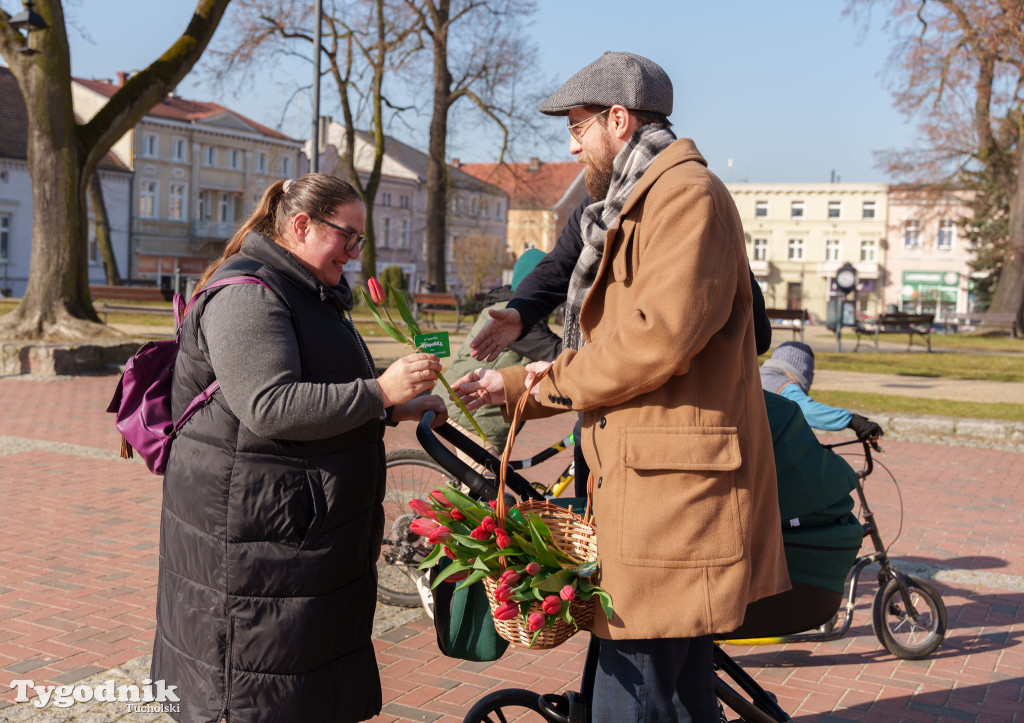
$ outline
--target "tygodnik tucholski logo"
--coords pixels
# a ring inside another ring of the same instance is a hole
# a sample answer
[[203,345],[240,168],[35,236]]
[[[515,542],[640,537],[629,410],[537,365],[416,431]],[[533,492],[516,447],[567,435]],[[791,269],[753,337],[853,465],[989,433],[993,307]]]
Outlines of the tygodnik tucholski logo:
[[[127,684],[116,685],[112,679],[95,686],[80,685],[36,686],[32,680],[15,680],[11,682],[10,687],[17,690],[16,703],[31,702],[36,708],[42,708],[52,705],[58,708],[66,708],[75,704],[94,701],[126,704],[127,712],[158,712],[175,713],[180,712],[178,703],[180,699],[175,692],[177,686],[165,684],[163,680],[153,681],[147,678],[142,681],[142,686]],[[34,692],[37,698],[29,699],[29,692]]]

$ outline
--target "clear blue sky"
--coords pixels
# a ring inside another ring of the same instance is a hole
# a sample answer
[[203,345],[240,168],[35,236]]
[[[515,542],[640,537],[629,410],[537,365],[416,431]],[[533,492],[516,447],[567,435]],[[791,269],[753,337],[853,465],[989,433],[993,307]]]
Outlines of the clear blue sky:
[[[528,29],[539,51],[538,63],[544,77],[562,81],[606,50],[626,50],[646,55],[666,68],[675,85],[675,110],[671,118],[679,135],[692,136],[715,170],[724,180],[760,182],[827,182],[833,169],[844,182],[893,181],[875,167],[874,151],[913,144],[914,130],[895,112],[881,75],[890,52],[890,40],[877,23],[867,31],[841,15],[841,0],[649,0],[608,2],[604,0],[539,0],[540,10]],[[86,77],[115,77],[117,71],[144,68],[168,46],[187,24],[194,3],[189,0],[64,0],[70,22],[82,32],[70,27],[73,73]],[[267,125],[278,126],[289,87],[262,81],[238,99],[196,83],[192,75],[178,89],[183,96],[218,101]],[[496,150],[478,140],[479,130],[453,137],[450,153],[468,161],[487,161]],[[307,96],[300,96],[285,117],[284,132],[303,136],[311,115]],[[424,115],[410,123],[423,127],[412,131],[395,129],[395,136],[423,147],[428,118]],[[563,145],[535,149],[548,160],[568,160],[568,135]],[[295,65],[295,83],[308,84],[309,66]],[[11,12],[18,0],[0,0],[0,6]]]

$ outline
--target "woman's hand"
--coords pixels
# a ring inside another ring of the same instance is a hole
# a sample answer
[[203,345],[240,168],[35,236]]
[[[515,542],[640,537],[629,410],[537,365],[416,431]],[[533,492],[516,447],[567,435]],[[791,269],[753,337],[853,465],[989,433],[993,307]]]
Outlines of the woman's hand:
[[415,353],[399,359],[388,368],[377,380],[380,387],[384,407],[401,405],[411,400],[420,394],[433,388],[437,375],[443,369],[437,355],[421,353]]
[[[527,371],[526,384],[526,388],[529,389],[537,375],[552,365],[552,362],[544,361],[535,361],[526,365],[525,368]],[[539,383],[531,389],[531,393],[536,401],[540,403],[540,392]]]
[[436,395],[428,395],[415,398],[403,404],[396,405],[392,413],[392,420],[396,422],[405,421],[414,421],[418,422],[426,411],[433,411],[437,414],[431,427],[436,427],[447,421],[448,415],[446,406],[442,398]]
[[487,404],[495,404],[499,405],[505,403],[505,391],[502,377],[498,371],[485,368],[480,368],[464,376],[451,386],[453,391],[471,412]]

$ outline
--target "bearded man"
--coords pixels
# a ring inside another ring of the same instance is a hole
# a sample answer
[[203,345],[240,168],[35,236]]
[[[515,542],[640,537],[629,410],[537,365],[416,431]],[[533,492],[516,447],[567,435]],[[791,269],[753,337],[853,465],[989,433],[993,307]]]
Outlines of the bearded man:
[[[611,595],[615,611],[612,621],[598,615],[591,632],[600,640],[591,712],[595,721],[719,721],[712,681],[712,637],[740,626],[748,603],[790,588],[783,552],[771,438],[757,367],[750,284],[741,222],[731,197],[689,138],[677,140],[667,119],[673,104],[672,82],[658,64],[632,53],[607,53],[577,73],[539,107],[543,114],[567,117],[571,152],[586,164],[586,189],[595,202],[584,211],[581,228],[584,245],[567,293],[564,350],[535,389],[527,408],[527,418],[573,410],[583,412],[582,448],[595,479],[594,502],[598,533],[600,583]],[[539,366],[473,371],[454,386],[472,408],[489,402],[514,406]]]

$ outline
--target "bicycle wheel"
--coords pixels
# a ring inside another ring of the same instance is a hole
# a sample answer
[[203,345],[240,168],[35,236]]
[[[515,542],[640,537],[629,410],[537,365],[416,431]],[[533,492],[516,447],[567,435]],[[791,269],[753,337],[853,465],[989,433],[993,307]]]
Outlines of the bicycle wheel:
[[387,474],[387,488],[383,503],[385,516],[384,538],[377,566],[378,573],[377,596],[379,601],[386,604],[405,607],[417,607],[422,603],[415,582],[424,575],[416,568],[432,547],[423,539],[409,531],[408,526],[415,515],[407,503],[414,498],[426,499],[430,492],[453,478],[422,450],[404,449],[390,452],[386,456]]
[[[494,692],[480,699],[476,704],[472,706],[463,719],[463,723],[508,723],[512,721],[548,721],[547,717],[543,715],[543,710],[540,704],[540,696],[535,692],[524,689],[507,689]],[[535,714],[523,717],[527,713]]]
[[945,606],[938,592],[925,579],[907,575],[907,580],[912,603],[918,614],[917,621],[910,617],[896,580],[892,579],[875,597],[872,613],[873,630],[885,648],[898,658],[912,660],[924,658],[935,650],[943,641],[946,629],[947,619]]

